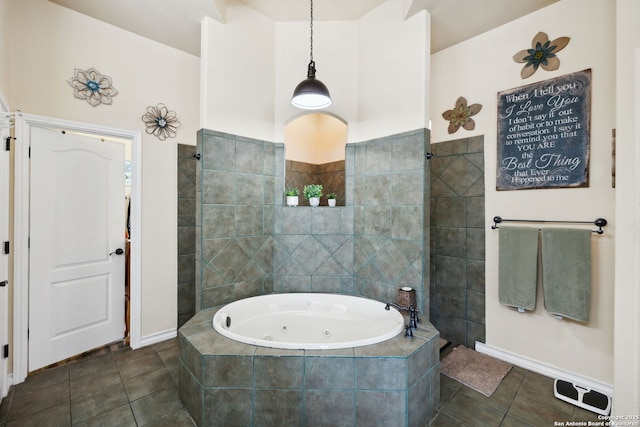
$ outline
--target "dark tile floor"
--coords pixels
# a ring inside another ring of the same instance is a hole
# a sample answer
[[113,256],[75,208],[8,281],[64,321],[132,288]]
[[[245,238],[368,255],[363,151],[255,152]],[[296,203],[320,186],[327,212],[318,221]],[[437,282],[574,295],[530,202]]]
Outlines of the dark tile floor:
[[[517,426],[552,427],[556,421],[567,425],[567,421],[598,421],[598,415],[557,399],[553,393],[553,379],[518,367],[513,367],[500,384],[496,391],[488,397],[444,375],[441,375],[441,398],[436,413],[426,426],[432,427],[451,426],[485,427],[496,426],[513,427]],[[441,358],[446,356],[447,350],[441,354]]]
[[109,426],[125,427],[129,426],[178,427],[195,425],[180,401],[177,385],[179,348],[177,338],[135,351],[125,348],[112,351],[106,350],[79,360],[30,375],[24,383],[11,387],[9,393],[0,406],[0,427]]
[[[0,427],[61,426],[165,426],[170,427],[195,426],[180,400],[177,387],[178,343],[175,339],[138,350],[122,349],[94,355],[32,375],[23,383],[12,387],[0,406]],[[597,420],[597,415],[559,400],[553,396],[552,385],[554,380],[514,366],[491,397],[487,397],[441,374],[441,401],[435,414],[424,427],[457,426],[481,427],[498,426],[532,426],[539,427],[554,426],[554,422]]]

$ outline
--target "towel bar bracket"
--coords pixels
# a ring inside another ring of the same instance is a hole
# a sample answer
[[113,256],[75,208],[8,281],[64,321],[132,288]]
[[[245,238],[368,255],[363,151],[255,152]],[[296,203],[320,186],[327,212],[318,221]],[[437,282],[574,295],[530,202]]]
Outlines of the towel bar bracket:
[[505,222],[516,222],[539,223],[554,223],[577,224],[594,224],[599,228],[596,230],[591,230],[595,233],[599,234],[603,234],[604,232],[602,228],[608,224],[607,220],[603,218],[598,218],[593,221],[575,221],[553,220],[539,220],[517,219],[505,219],[500,216],[495,216],[493,219],[494,225],[491,226],[491,229],[497,229],[499,228],[498,224]]

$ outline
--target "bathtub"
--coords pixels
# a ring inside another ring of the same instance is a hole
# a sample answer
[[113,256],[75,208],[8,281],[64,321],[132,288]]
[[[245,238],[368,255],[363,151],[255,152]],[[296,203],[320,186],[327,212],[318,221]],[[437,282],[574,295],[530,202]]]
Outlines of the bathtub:
[[[381,319],[397,317],[398,311],[384,309],[385,304],[356,297],[318,294],[282,294],[241,300],[243,305],[234,303],[202,309],[179,329],[179,391],[181,399],[197,426],[234,425],[261,427],[267,425],[279,425],[414,427],[423,426],[434,414],[440,398],[439,334],[425,315],[410,339],[399,333],[386,340],[358,347],[319,350],[292,348],[270,348],[252,344],[257,338],[247,338],[252,343],[238,342],[228,337],[244,316],[259,324],[248,329],[262,331],[258,338],[271,346],[277,341],[263,340],[268,317],[278,309],[288,313],[285,323],[273,321],[275,332],[268,333],[288,337],[282,342],[291,343],[290,337],[302,321],[314,316],[321,318],[320,339],[308,340],[312,333],[302,333],[306,340],[319,345],[329,345],[323,331],[328,328],[332,340],[343,331],[358,331],[369,328],[371,320],[354,321],[354,313],[361,311],[365,320],[373,313]],[[349,345],[362,340],[349,336]],[[386,332],[377,334],[376,340],[385,338]],[[333,323],[333,319],[342,319],[341,323]],[[375,327],[383,321],[374,320]],[[286,332],[279,331],[286,324]]]
[[395,309],[385,310],[385,303],[359,297],[344,295],[312,293],[289,293],[257,296],[235,301],[221,308],[214,316],[212,322],[216,331],[226,337],[242,343],[271,348],[312,350],[352,348],[369,345],[385,341],[398,335],[404,328],[404,317]]

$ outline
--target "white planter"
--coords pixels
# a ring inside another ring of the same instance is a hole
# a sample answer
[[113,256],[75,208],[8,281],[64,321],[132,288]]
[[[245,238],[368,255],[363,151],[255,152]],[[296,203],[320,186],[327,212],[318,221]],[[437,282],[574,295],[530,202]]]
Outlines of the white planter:
[[286,202],[287,206],[294,207],[298,205],[298,196],[286,196]]
[[336,199],[328,199],[328,205],[331,207],[335,207],[336,205]]
[[320,200],[320,198],[318,197],[311,197],[310,199],[309,197],[309,202],[310,206],[315,207],[319,206]]

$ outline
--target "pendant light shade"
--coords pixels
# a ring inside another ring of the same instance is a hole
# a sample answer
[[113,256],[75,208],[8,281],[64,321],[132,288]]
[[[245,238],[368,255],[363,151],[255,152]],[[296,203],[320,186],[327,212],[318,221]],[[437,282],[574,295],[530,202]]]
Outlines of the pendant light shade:
[[291,103],[295,106],[302,109],[318,109],[325,108],[331,105],[332,101],[326,85],[315,78],[315,63],[313,60],[309,63],[308,68],[307,79],[298,84],[294,91]]
[[302,109],[321,109],[330,106],[332,102],[328,89],[321,81],[316,79],[315,75],[316,71],[315,67],[315,63],[313,59],[313,0],[310,0],[310,61],[308,67],[307,78],[296,86],[291,102],[295,106]]

